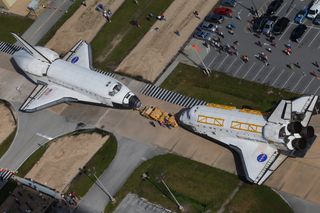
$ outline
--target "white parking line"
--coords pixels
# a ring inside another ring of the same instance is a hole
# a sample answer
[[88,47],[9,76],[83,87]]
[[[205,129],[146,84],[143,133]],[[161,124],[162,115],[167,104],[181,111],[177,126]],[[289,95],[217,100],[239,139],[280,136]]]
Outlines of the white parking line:
[[279,14],[285,6],[286,6],[287,2],[285,2],[280,9],[280,11],[279,9],[275,15],[278,16]]
[[309,28],[305,34],[304,34],[302,38],[299,42],[299,45],[297,46],[301,46],[303,43],[303,41],[308,33],[310,32],[311,28]]
[[255,61],[246,73],[242,78],[243,80],[251,70],[256,63]]
[[236,75],[245,63],[243,62],[239,67],[235,73],[234,72],[233,76],[237,76]]
[[310,81],[303,91],[302,92],[302,93],[306,93],[305,92],[310,85],[313,81],[315,78],[313,77],[311,81],[310,79]]
[[313,42],[317,37],[320,33],[320,31],[319,31],[309,44],[308,47],[310,47]]
[[294,72],[292,72],[292,73],[285,83],[284,83],[282,87],[281,86],[282,89],[285,88],[286,85],[294,74]]
[[283,73],[285,70],[286,69],[282,69],[280,74],[271,85],[271,86],[275,86],[274,85]]
[[238,58],[236,57],[233,61],[227,68],[225,72],[228,73],[228,71],[234,63]]
[[292,7],[291,5],[291,9],[289,10],[285,16],[286,17],[288,17],[293,10],[293,8],[294,10],[296,5],[295,3]]
[[212,60],[209,64],[208,66],[209,68],[214,61],[219,55],[219,53],[217,53],[217,54]]
[[279,39],[279,42],[282,38],[286,33],[293,23],[290,22],[288,27],[286,29],[282,34]]
[[224,62],[229,56],[228,53],[223,60],[221,62],[217,68],[217,69],[221,69],[220,68]]
[[315,92],[314,94],[315,96],[320,88],[320,85],[316,91]]
[[267,76],[266,76],[262,82],[262,84],[266,82],[265,81],[273,71],[275,68],[274,66],[269,72]]
[[253,81],[255,81],[256,78],[260,73],[265,66],[264,64],[259,70],[252,80]]
[[291,91],[294,91],[302,79],[303,78],[305,77],[303,75],[297,82],[295,86],[293,87]]

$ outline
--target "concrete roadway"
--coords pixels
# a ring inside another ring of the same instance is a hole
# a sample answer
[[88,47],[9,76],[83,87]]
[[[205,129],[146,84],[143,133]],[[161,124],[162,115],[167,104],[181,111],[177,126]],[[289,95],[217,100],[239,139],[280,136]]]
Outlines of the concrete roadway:
[[[285,1],[275,15],[289,18],[291,22],[282,35],[276,36],[275,42],[276,48],[272,47],[263,34],[259,39],[246,29],[250,26],[248,22],[252,19],[252,16],[246,8],[250,8],[252,5],[251,1],[243,1],[233,8],[233,15],[235,16],[239,13],[241,20],[226,18],[223,24],[219,25],[219,29],[224,33],[225,37],[221,39],[223,45],[228,44],[232,45],[235,40],[239,41],[238,50],[239,56],[226,54],[225,52],[219,53],[214,47],[210,47],[209,54],[206,48],[201,44],[202,50],[200,54],[203,58],[205,64],[213,71],[219,71],[235,77],[268,85],[282,89],[286,89],[292,92],[307,94],[315,94],[320,95],[320,80],[309,73],[314,72],[316,76],[320,76],[320,72],[317,71],[318,68],[311,64],[313,62],[319,60],[318,56],[320,52],[320,27],[312,24],[310,20],[305,20],[305,24],[309,27],[298,43],[289,41],[292,30],[298,25],[292,22],[295,16],[298,11],[307,5],[310,1],[302,1],[294,0],[292,1]],[[255,0],[254,3],[259,10],[259,14],[264,13],[271,0]],[[268,57],[270,65],[266,65],[254,57],[260,52],[264,52]],[[286,43],[292,43],[293,54],[288,56],[283,53]],[[234,35],[230,35],[226,27],[230,23],[234,23],[236,27],[234,30]],[[301,68],[296,68],[290,69],[286,65],[299,62]],[[249,63],[244,63],[240,57],[242,55],[248,55],[249,59]],[[260,41],[264,47],[258,47],[255,42]],[[265,48],[271,47],[273,53],[269,53]],[[194,43],[194,39],[192,39],[189,45]],[[197,60],[198,57],[191,57]]]
[[[140,116],[138,112],[127,110],[121,110],[95,106],[91,106],[79,104],[72,104],[65,107],[57,116],[61,116],[69,122],[74,123],[82,121],[90,125],[100,127],[124,138],[129,138],[134,141],[150,146],[160,147],[170,152],[178,154],[205,164],[225,170],[232,173],[236,173],[234,159],[230,151],[218,145],[180,128],[170,130],[159,126],[153,127],[150,125],[148,120]],[[319,181],[320,173],[319,156],[320,144],[316,143],[311,149],[305,159],[289,159],[274,173],[266,184],[279,190],[296,195],[304,199],[320,204],[320,199],[319,195],[320,185]],[[22,102],[27,95],[18,100],[16,86],[21,84],[23,88],[22,94],[28,94],[32,89],[25,85],[27,81],[15,72],[3,70],[0,76],[0,84],[3,97],[7,99],[11,97],[18,102]],[[140,98],[145,105],[156,105],[169,112],[177,112],[181,109],[179,106],[171,104],[149,97],[143,96],[138,94]],[[39,120],[31,123],[28,125],[39,122],[47,122],[46,124],[40,123],[42,128],[40,133],[53,137],[51,129],[44,129],[50,123],[54,113],[46,113],[50,110],[41,111],[52,116],[45,119],[42,117],[34,118]],[[135,91],[142,87],[139,82],[123,77],[122,80],[131,88]],[[8,65],[8,56],[0,55],[0,65],[10,70],[14,69]],[[83,205],[90,200],[98,199],[93,194],[94,198],[87,198]],[[105,201],[100,200],[98,205],[102,206],[103,202],[107,203],[107,198],[104,197]],[[110,187],[107,179],[103,179],[103,183]],[[24,141],[20,141],[19,146],[23,145]],[[142,152],[140,156],[147,156]],[[60,120],[62,124],[66,120]],[[135,160],[139,163],[142,161]],[[37,114],[29,114],[34,116]],[[124,180],[119,179],[120,182]]]
[[52,27],[59,19],[61,17],[65,14],[68,9],[73,3],[71,0],[60,0],[58,1],[51,1],[44,12],[39,16],[37,18],[33,24],[27,29],[22,36],[23,38],[33,45],[37,44],[42,38]]

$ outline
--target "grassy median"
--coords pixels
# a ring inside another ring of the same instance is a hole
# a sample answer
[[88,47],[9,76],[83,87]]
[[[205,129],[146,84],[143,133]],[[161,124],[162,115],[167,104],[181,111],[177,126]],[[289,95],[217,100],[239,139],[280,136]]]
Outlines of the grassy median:
[[0,158],[2,157],[9,148],[14,139],[16,133],[16,129],[15,127],[14,131],[12,131],[8,137],[2,142],[0,144]]
[[[170,188],[182,206],[190,212],[216,212],[237,186],[240,181],[238,177],[234,175],[221,170],[191,160],[186,158],[171,154],[158,156],[141,164],[127,180],[127,181],[115,196],[118,203],[114,204],[111,203],[106,207],[105,212],[112,212],[125,196],[130,192],[135,193],[151,202],[157,203],[170,210],[178,211],[177,207],[159,179],[163,177],[166,183]],[[274,206],[280,212],[292,212],[283,200],[279,199],[278,195],[266,187],[262,187],[254,185],[242,185],[249,189],[246,199],[250,200],[251,206],[263,207],[265,212],[272,211]],[[150,175],[149,180],[142,180],[141,175],[146,172]],[[250,212],[250,208],[245,208],[234,212]],[[238,194],[234,197],[240,199],[244,196]],[[258,187],[260,193],[254,193]]]
[[15,38],[9,33],[13,32],[18,34],[21,35],[26,31],[33,22],[33,20],[29,18],[16,15],[8,14],[0,14],[0,41],[2,41],[10,43],[15,43]]
[[204,100],[210,103],[216,103],[220,104],[233,105],[239,108],[245,107],[265,111],[272,109],[281,99],[291,99],[299,96],[300,95],[253,82],[232,77],[220,72],[215,72],[209,77],[203,74],[203,72],[198,68],[183,64],[179,64],[167,79],[162,83],[161,87],[178,92],[185,95]]
[[[163,0],[159,1],[155,0],[140,0],[136,5],[133,0],[131,1],[125,1],[111,18],[112,22],[105,25],[100,31],[91,43],[93,52],[94,64],[95,67],[105,70],[114,70],[120,63],[138,43],[149,30],[156,20],[155,18],[148,20],[147,19],[148,14],[152,13],[157,16],[162,14],[174,0]],[[138,21],[140,28],[129,23],[134,20]]]
[[95,175],[98,177],[102,174],[109,165],[115,156],[115,155],[117,151],[117,143],[116,138],[112,135],[110,135],[110,137],[107,141],[98,151],[89,161],[85,166],[85,167],[87,171],[86,173],[82,172],[77,175],[73,180],[70,185],[68,189],[68,192],[75,192],[78,196],[82,197],[88,191],[95,181],[96,181],[94,177],[94,176],[88,171],[93,169],[94,167]]

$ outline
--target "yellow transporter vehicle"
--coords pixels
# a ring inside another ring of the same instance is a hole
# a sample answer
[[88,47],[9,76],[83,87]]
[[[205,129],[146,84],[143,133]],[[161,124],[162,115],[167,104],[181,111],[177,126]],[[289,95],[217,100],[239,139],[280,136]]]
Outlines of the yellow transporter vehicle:
[[149,119],[151,119],[157,121],[162,125],[169,127],[169,128],[172,127],[174,128],[178,126],[178,125],[174,116],[175,115],[165,112],[161,111],[158,107],[150,106],[146,106],[140,110],[140,114],[145,117]]

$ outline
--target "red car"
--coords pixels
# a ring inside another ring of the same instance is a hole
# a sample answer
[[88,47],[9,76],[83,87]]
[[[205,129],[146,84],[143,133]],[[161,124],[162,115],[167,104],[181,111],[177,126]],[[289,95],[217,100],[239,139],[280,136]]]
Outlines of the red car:
[[224,7],[218,7],[220,8],[216,8],[212,11],[215,13],[220,15],[227,16],[231,17],[232,15],[232,9]]

